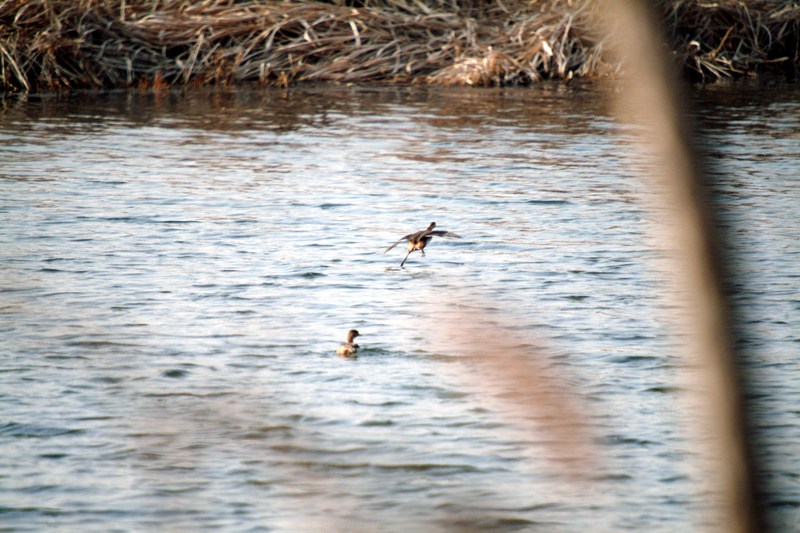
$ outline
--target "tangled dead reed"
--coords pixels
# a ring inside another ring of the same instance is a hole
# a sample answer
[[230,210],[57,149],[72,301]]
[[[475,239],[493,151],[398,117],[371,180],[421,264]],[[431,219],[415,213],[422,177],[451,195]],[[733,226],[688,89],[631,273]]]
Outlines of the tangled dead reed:
[[[447,85],[494,85],[525,84],[548,78],[567,79],[611,74],[620,68],[603,60],[604,43],[588,31],[587,14],[594,4],[587,0],[569,2],[508,0],[487,3],[476,0],[350,0],[261,2],[257,0],[0,0],[0,77],[3,91],[31,91],[79,88],[142,87],[183,84],[231,83],[254,81],[278,85],[307,81],[424,83]],[[800,8],[795,4],[755,0],[702,3],[695,0],[664,0],[662,4],[667,38],[676,57],[691,77],[707,80],[738,76],[766,69],[797,68]]]
[[794,81],[800,62],[800,3],[792,1],[748,0],[725,0],[714,2],[704,2],[696,0],[661,1],[664,25],[670,40],[670,47],[689,80],[714,81],[719,79],[753,75],[763,71],[773,71],[784,74]]

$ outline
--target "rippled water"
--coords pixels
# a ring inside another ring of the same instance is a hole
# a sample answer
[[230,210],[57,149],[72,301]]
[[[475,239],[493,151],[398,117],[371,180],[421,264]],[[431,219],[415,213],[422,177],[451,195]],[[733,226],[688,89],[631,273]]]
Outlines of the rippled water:
[[[709,495],[690,463],[697,447],[687,436],[675,355],[665,322],[665,274],[654,260],[662,253],[649,231],[657,224],[658,196],[636,179],[626,157],[634,132],[617,124],[604,106],[601,88],[553,86],[519,91],[333,88],[144,94],[122,93],[6,101],[0,124],[0,399],[0,527],[12,531],[77,530],[254,531],[466,529],[553,531],[691,531],[707,521]],[[709,129],[716,181],[743,277],[735,297],[747,313],[743,342],[762,391],[755,400],[765,442],[758,449],[768,465],[772,519],[789,530],[800,521],[800,412],[797,401],[800,342],[800,90],[739,87],[698,92],[699,120]],[[587,482],[573,483],[544,458],[555,420],[508,413],[503,391],[487,387],[477,358],[461,349],[484,326],[526,348],[543,343],[549,368],[563,374],[586,409],[598,458]],[[389,243],[434,221],[463,239],[437,239],[400,269],[403,249],[382,253]],[[352,326],[362,333],[359,359],[339,359],[333,352]]]

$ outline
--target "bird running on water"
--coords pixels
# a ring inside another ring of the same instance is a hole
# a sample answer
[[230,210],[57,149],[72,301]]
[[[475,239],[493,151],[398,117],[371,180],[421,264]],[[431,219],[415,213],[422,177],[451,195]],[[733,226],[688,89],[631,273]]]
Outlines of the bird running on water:
[[436,226],[436,222],[431,222],[427,229],[416,232],[403,237],[386,249],[384,253],[386,253],[405,240],[408,240],[407,253],[400,265],[401,269],[412,251],[420,251],[423,257],[425,256],[424,249],[434,236],[460,238],[461,236],[451,232],[440,230],[433,230]]
[[356,336],[357,337],[361,335],[357,330],[351,329],[347,335],[347,341],[339,346],[337,350],[337,355],[345,357],[353,357],[356,355],[359,345],[353,342]]

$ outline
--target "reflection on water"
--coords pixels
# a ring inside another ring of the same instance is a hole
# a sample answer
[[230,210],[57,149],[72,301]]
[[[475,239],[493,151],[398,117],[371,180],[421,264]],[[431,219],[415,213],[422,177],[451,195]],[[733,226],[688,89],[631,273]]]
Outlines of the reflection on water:
[[[658,194],[643,187],[626,161],[635,132],[612,121],[601,88],[548,86],[541,89],[482,90],[324,87],[293,90],[90,94],[5,101],[0,127],[0,325],[4,356],[0,362],[2,522],[16,531],[62,528],[200,530],[396,529],[411,522],[433,529],[584,531],[692,531],[701,525],[710,500],[689,462],[695,446],[685,437],[677,357],[668,338],[659,247],[647,233],[658,221]],[[738,88],[698,93],[698,121],[711,130],[715,185],[736,236],[736,257],[747,283],[734,296],[747,312],[746,346],[763,392],[756,404],[768,443],[759,450],[769,461],[775,519],[788,527],[800,518],[795,456],[800,437],[795,400],[800,301],[797,275],[800,135],[797,89]],[[545,458],[558,419],[506,412],[504,384],[488,391],[480,360],[452,325],[477,309],[490,336],[519,344],[580,393],[599,460],[582,485],[564,478]],[[392,241],[433,221],[465,238],[436,239],[401,270],[402,249],[381,253]],[[360,330],[363,353],[357,360],[338,360],[333,351],[351,326]]]

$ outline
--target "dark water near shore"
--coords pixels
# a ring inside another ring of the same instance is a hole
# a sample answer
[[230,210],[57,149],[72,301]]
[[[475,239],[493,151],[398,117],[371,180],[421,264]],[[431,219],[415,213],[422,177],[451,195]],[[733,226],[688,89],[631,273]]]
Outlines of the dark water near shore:
[[[688,437],[675,343],[668,337],[667,275],[656,259],[663,253],[651,230],[659,223],[660,197],[638,179],[627,155],[636,132],[612,120],[601,88],[548,86],[541,89],[465,90],[312,88],[283,91],[91,95],[4,102],[0,130],[0,530],[17,531],[348,531],[453,530],[598,531],[696,531],[707,522],[710,497],[692,463],[698,445]],[[800,525],[800,216],[800,89],[738,87],[698,92],[698,121],[707,128],[714,178],[741,278],[735,297],[744,312],[743,344],[759,389],[754,405],[763,440],[758,450],[769,470],[769,510],[775,523],[790,531]],[[488,390],[459,345],[475,327],[466,310],[490,317],[497,336],[546,345],[549,369],[565,373],[586,411],[598,458],[587,481],[575,484],[545,459],[551,418],[531,422],[505,410],[501,390]],[[382,254],[389,243],[434,221],[462,239],[437,239],[400,269],[401,248]],[[350,327],[360,329],[362,353],[356,360],[338,359],[333,352]]]

